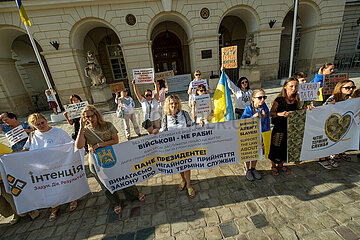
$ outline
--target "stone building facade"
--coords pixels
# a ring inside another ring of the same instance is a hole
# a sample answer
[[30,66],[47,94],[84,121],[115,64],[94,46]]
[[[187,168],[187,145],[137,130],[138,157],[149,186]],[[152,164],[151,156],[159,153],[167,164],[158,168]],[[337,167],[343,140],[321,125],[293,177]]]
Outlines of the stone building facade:
[[[23,4],[32,23],[31,30],[41,52],[42,57],[62,104],[68,104],[70,94],[78,94],[85,100],[92,102],[90,90],[90,79],[86,78],[83,70],[86,65],[86,51],[94,51],[109,83],[123,81],[126,87],[131,86],[132,76],[132,69],[154,67],[156,72],[173,69],[176,75],[190,74],[196,69],[200,69],[206,79],[210,74],[219,72],[220,61],[219,51],[222,46],[238,45],[238,60],[241,64],[242,54],[247,37],[252,33],[260,50],[258,61],[262,82],[278,78],[280,61],[289,58],[289,38],[292,25],[294,0],[191,0],[90,0],[38,0],[34,1],[22,0]],[[47,108],[43,93],[46,85],[28,39],[14,2],[2,0],[0,4],[0,111],[11,111],[21,115]],[[329,61],[333,61],[344,11],[345,0],[300,0],[298,15],[298,29],[301,33],[297,39],[296,70],[314,72],[317,64]],[[56,41],[59,45],[57,50],[51,43]]]

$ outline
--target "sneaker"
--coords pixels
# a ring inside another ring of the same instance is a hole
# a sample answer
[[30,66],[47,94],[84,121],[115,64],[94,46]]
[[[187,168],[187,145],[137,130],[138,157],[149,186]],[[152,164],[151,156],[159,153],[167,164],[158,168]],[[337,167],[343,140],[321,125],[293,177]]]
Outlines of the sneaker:
[[252,175],[253,175],[255,179],[260,180],[262,177],[255,168],[251,168]]
[[254,181],[255,180],[251,170],[250,169],[246,169],[245,171],[246,177],[249,181]]

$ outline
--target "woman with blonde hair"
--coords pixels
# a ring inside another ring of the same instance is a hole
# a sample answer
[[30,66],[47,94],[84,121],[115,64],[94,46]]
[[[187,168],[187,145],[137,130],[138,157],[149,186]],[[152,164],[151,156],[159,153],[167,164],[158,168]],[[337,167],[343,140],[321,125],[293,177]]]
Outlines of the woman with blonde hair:
[[[45,117],[38,113],[34,113],[29,116],[28,119],[29,124],[36,130],[31,134],[26,142],[22,151],[30,151],[38,149],[41,149],[71,142],[72,138],[63,130],[59,128],[49,126],[47,121]],[[51,213],[49,217],[49,221],[51,222],[56,220],[57,213],[59,209],[59,206],[55,206],[51,208]],[[75,200],[70,203],[70,211],[74,211],[77,207],[77,200]]]
[[[112,123],[104,121],[103,117],[96,107],[92,105],[87,105],[82,111],[80,123],[80,127],[78,135],[75,144],[76,148],[80,149],[85,146],[85,140],[87,140],[88,148],[90,153],[94,154],[97,149],[113,145],[118,144],[119,140],[117,134],[118,132]],[[94,169],[93,164],[92,155],[89,155],[89,165],[90,171],[94,174],[96,179],[100,185],[103,190],[105,190],[105,194],[108,199],[110,203],[114,205],[114,211],[116,214],[120,214],[122,209],[120,197],[119,195],[120,191],[117,191],[112,194],[102,183],[98,177]],[[141,202],[145,201],[145,195],[139,192],[136,186],[135,185],[122,189],[127,199],[132,200],[138,198]]]
[[[171,130],[184,128],[189,127],[195,124],[191,119],[187,111],[182,110],[182,106],[179,97],[175,95],[171,95],[166,98],[164,108],[164,115],[162,121],[162,127],[159,131],[167,131]],[[178,186],[178,190],[181,191],[187,186],[187,191],[190,198],[194,198],[196,193],[195,192],[191,185],[190,174],[191,176],[191,170],[189,170],[180,173],[182,181]]]

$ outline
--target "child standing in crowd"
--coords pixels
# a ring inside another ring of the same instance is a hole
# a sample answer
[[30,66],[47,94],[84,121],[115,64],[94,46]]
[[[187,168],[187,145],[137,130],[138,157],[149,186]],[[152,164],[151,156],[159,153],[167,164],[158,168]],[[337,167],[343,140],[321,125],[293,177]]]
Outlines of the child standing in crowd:
[[[355,83],[351,80],[343,80],[339,82],[338,82],[334,89],[333,94],[328,98],[324,104],[325,105],[332,103],[334,104],[337,102],[344,101],[350,98],[356,88]],[[343,153],[339,153],[341,154],[330,156],[331,157],[320,158],[319,160],[319,164],[323,166],[324,168],[328,169],[335,168],[339,166],[336,160],[350,160],[351,158],[347,156]]]
[[141,136],[140,129],[137,122],[134,110],[135,104],[133,100],[129,95],[128,97],[128,90],[126,89],[122,91],[121,92],[121,97],[119,97],[119,93],[117,92],[116,94],[115,103],[118,104],[118,109],[123,107],[123,125],[124,123],[125,132],[127,140],[131,140],[130,133],[130,125],[129,121],[130,119],[133,125],[134,129],[134,130],[139,137]]
[[[200,124],[201,122],[202,125],[210,123],[210,121],[213,116],[213,114],[212,101],[210,101],[210,106],[211,110],[210,114],[202,114],[198,116],[196,113],[196,102],[195,97],[192,104],[192,113],[194,117],[194,121],[198,124]],[[206,89],[205,85],[201,84],[196,88],[195,92],[195,96],[205,95],[206,93]]]
[[[164,107],[164,103],[166,98],[166,94],[168,93],[169,89],[168,83],[165,77],[164,79],[158,80],[157,83],[159,86],[159,105],[162,109]],[[153,90],[153,98],[154,98],[156,94],[156,90]]]
[[[38,149],[41,149],[71,142],[72,140],[68,134],[62,129],[49,126],[47,121],[45,117],[38,113],[34,113],[29,116],[28,119],[29,124],[35,129],[34,134],[30,134],[30,135],[22,151],[30,151]],[[49,217],[49,221],[51,222],[56,220],[57,213],[59,209],[59,206],[55,206],[51,208],[51,213]],[[70,211],[74,211],[77,207],[77,200],[75,200],[70,203]]]
[[[321,94],[320,96],[324,97],[326,97],[322,95],[322,90],[324,77],[325,75],[329,75],[334,71],[334,67],[336,67],[331,63],[325,63],[318,71],[318,73],[316,73],[314,79],[310,82],[313,83],[319,82],[320,84],[320,88],[319,90]],[[322,99],[324,100],[313,101],[313,106],[321,106],[324,102],[327,99]]]
[[53,111],[56,115],[58,114],[57,109],[58,106],[55,99],[55,95],[56,93],[54,89],[52,88],[45,90],[45,94],[47,98],[47,101],[49,105],[50,109],[54,110]]
[[159,131],[161,127],[161,114],[162,112],[159,106],[158,99],[159,101],[159,86],[156,81],[154,82],[156,94],[153,98],[152,90],[148,89],[145,92],[144,97],[141,95],[135,82],[135,80],[133,80],[132,84],[133,82],[134,91],[136,95],[138,100],[141,104],[144,115],[144,121],[142,125],[148,132],[148,134],[157,134]]
[[[242,116],[241,115],[241,119],[252,118],[259,118],[261,122],[261,131],[264,132],[270,131],[270,115],[269,110],[265,102],[267,98],[266,94],[265,96],[265,91],[261,89],[257,89],[253,91],[251,98],[251,104],[246,107]],[[250,181],[252,181],[256,179],[260,180],[261,176],[255,168],[256,168],[257,160],[249,162],[245,162],[245,170],[246,178]]]
[[190,108],[192,107],[192,103],[194,99],[195,93],[196,88],[201,84],[203,84],[205,87],[207,92],[209,89],[209,87],[206,79],[201,79],[201,74],[200,70],[196,70],[194,73],[194,80],[191,81],[188,88],[189,100],[189,102],[188,103]]
[[[79,149],[83,148],[85,145],[85,140],[87,141],[90,153],[93,153],[99,148],[101,148],[113,145],[118,144],[119,141],[118,136],[118,132],[112,123],[104,121],[103,117],[99,111],[92,105],[87,105],[82,112],[82,117],[80,123],[80,127],[78,135],[75,143],[75,147]],[[120,214],[122,210],[121,202],[119,194],[120,190],[115,192],[112,194],[103,184],[100,180],[95,171],[93,164],[92,154],[89,154],[89,165],[90,171],[94,174],[96,179],[100,185],[103,190],[105,190],[105,195],[110,203],[114,205],[113,211],[117,214]],[[135,185],[122,189],[127,199],[132,200],[138,198],[140,202],[145,202],[145,194],[140,193]]]
[[294,74],[293,77],[294,78],[296,78],[299,82],[299,84],[304,83],[308,82],[307,81],[307,74],[303,72],[298,72]]

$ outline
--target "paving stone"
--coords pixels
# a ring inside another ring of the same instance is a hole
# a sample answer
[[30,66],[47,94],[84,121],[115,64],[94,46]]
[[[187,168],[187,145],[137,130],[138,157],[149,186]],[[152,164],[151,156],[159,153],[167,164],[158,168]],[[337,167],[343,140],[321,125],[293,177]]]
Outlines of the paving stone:
[[152,216],[152,223],[154,226],[166,223],[168,222],[167,220],[166,211],[161,211],[159,212],[153,213]]
[[108,215],[99,215],[101,216],[97,216],[95,224],[95,226],[97,226],[101,225],[106,224],[107,216]]
[[82,221],[79,227],[79,231],[85,230],[86,229],[90,229],[95,225],[96,221],[96,216],[92,217],[90,217],[82,219]]
[[221,222],[226,222],[234,219],[234,215],[230,209],[228,208],[221,208],[215,211],[217,212]]
[[352,231],[348,228],[343,226],[340,226],[335,229],[335,230],[340,236],[346,240],[358,240],[359,238],[359,236],[357,235]]
[[32,231],[31,231],[27,238],[25,239],[30,240],[35,240],[39,239],[39,235],[41,234],[42,230],[43,229],[37,229]]
[[77,209],[73,212],[71,212],[73,213],[69,215],[68,220],[68,221],[77,220],[75,219],[80,219],[84,213],[84,210],[78,209]]
[[155,227],[151,227],[149,228],[143,229],[136,232],[135,239],[136,240],[150,240],[154,239],[155,235]]
[[236,226],[233,221],[228,221],[230,222],[225,222],[220,224],[219,226],[222,233],[225,238],[234,236],[238,234],[239,234],[239,232]]
[[175,239],[178,240],[187,240],[191,239],[191,237],[189,233],[185,232],[179,232],[181,233],[177,233],[175,236]]
[[155,235],[157,239],[159,238],[163,238],[170,237],[171,232],[171,228],[170,224],[162,224],[164,225],[160,225],[155,228]]
[[325,230],[319,233],[319,237],[322,239],[337,240],[344,240],[333,230]]
[[122,221],[119,221],[115,222],[106,224],[106,228],[105,232],[106,236],[115,236],[121,234],[122,232],[123,227],[124,223]]
[[39,238],[37,239],[49,239],[55,231],[56,229],[56,227],[55,226],[51,227],[43,228],[41,232],[37,237]]
[[332,209],[327,212],[330,215],[336,220],[341,223],[345,223],[351,220],[352,218],[352,217],[343,211],[339,209]]
[[151,215],[145,215],[138,218],[138,228],[143,228],[150,227],[151,225]]
[[188,234],[190,235],[192,240],[205,240],[205,233],[203,228],[199,228],[197,229],[192,229],[188,230]]
[[335,228],[333,227],[338,226],[338,224],[332,217],[325,213],[318,215],[317,217],[323,225],[327,228]]
[[247,233],[248,239],[265,240],[269,240],[269,238],[262,230],[258,229],[253,229],[255,230],[252,230]]
[[229,207],[231,208],[230,209],[236,218],[240,218],[243,217],[250,215],[249,212],[246,207],[245,204],[238,204],[234,206]]
[[116,240],[134,240],[135,238],[135,232],[127,232],[129,233],[121,234],[116,236]]
[[53,235],[56,236],[63,235],[69,227],[69,224],[67,224],[63,225],[57,226],[55,231]]
[[101,236],[105,233],[106,227],[106,225],[105,224],[98,226],[93,226],[95,227],[91,228],[90,232],[90,236],[98,235],[102,235]]
[[212,210],[211,210],[205,213],[205,220],[208,226],[212,226],[218,224],[219,222],[219,217],[216,211]]
[[[108,223],[112,223],[118,221],[120,217],[119,215],[114,212],[113,211],[109,211],[108,218],[107,216],[107,221]],[[122,210],[122,213],[120,215],[122,215],[124,210]]]
[[247,236],[244,234],[240,234],[240,235],[236,237],[236,240],[248,240]]
[[269,223],[266,218],[264,214],[257,214],[259,215],[251,216],[250,218],[253,223],[254,224],[256,228],[261,228],[265,227],[269,225]]
[[248,219],[244,218],[236,218],[234,221],[240,231],[240,232],[245,233],[254,229],[255,229],[255,227],[252,222],[251,223]]
[[172,235],[178,234],[178,233],[182,231],[186,231],[188,228],[188,223],[186,222],[174,222],[176,223],[172,223],[171,226]]
[[205,227],[206,225],[205,218],[204,220],[203,216],[196,216],[188,218],[187,217],[187,221],[189,228],[194,230]]
[[123,230],[129,232],[136,231],[138,228],[138,224],[137,220],[139,219],[136,218],[131,218],[127,219],[123,221],[124,225],[123,229],[125,229]]
[[356,235],[360,236],[360,225],[354,221],[352,221],[346,224],[346,226],[350,228]]
[[265,227],[263,230],[270,239],[275,239],[280,240],[284,238],[281,235],[274,227],[268,226],[269,227]]
[[66,230],[68,234],[69,233],[73,233],[77,232],[81,223],[81,219],[79,219],[74,221],[68,222],[70,223],[68,229]]
[[298,236],[297,236],[295,231],[292,229],[288,227],[284,226],[285,227],[280,227],[278,230],[281,235],[282,235],[284,239],[298,239]]
[[29,229],[32,224],[32,222],[29,222],[19,225],[16,231],[16,234],[24,233],[25,232]]
[[90,207],[95,206],[95,205],[97,201],[97,197],[94,197],[90,198],[86,201],[85,208],[89,208]]
[[217,226],[213,226],[211,227],[206,227],[204,228],[205,236],[207,240],[217,240],[222,239],[222,236],[220,231],[218,227]]

